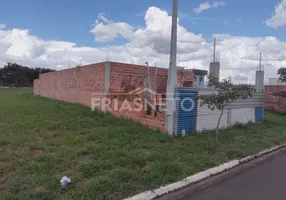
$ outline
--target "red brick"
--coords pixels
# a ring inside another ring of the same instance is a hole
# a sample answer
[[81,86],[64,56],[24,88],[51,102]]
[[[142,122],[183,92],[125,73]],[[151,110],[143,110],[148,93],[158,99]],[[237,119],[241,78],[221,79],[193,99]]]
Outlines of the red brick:
[[[79,103],[87,106],[91,106],[91,98],[98,98],[104,96],[105,86],[105,62],[80,67],[80,69],[76,68],[68,69],[40,75],[40,79],[34,81],[34,95],[38,95],[49,98],[75,103]],[[112,62],[110,65],[110,92],[108,96],[114,99],[116,95],[112,95],[112,93],[127,93],[139,87],[144,87],[144,81],[147,71],[146,66]],[[164,130],[164,121],[165,117],[164,114],[157,113],[157,117],[154,117],[154,111],[151,117],[147,115],[145,110],[138,112],[125,110],[121,112],[111,112],[116,116],[128,118],[139,122],[153,128],[155,127],[161,130]],[[166,90],[168,71],[168,69],[162,68],[157,68],[150,66],[150,78],[152,89],[155,90],[155,79],[157,79],[157,92],[163,93],[153,97],[158,100]],[[118,103],[119,109],[122,104],[123,100],[127,99],[134,109],[133,100],[138,97],[144,97],[144,93],[139,95],[123,95]],[[183,75],[181,71],[178,71],[178,83],[180,86]],[[188,72],[185,79],[193,79],[193,72]],[[111,106],[114,106],[114,100],[113,100]],[[79,91],[79,97],[76,96]],[[79,89],[77,89],[77,85],[79,85]]]

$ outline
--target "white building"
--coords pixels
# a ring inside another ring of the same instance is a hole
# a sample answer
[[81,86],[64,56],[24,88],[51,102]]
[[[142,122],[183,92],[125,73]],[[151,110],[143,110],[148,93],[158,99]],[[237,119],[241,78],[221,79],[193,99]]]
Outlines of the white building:
[[286,82],[281,82],[280,83],[279,78],[269,78],[268,86],[269,85],[286,85]]

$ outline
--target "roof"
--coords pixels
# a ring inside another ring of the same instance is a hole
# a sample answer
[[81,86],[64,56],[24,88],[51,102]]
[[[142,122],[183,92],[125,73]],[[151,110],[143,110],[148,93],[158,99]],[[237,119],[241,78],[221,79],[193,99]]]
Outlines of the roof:
[[204,76],[208,74],[208,71],[207,70],[193,69],[195,75],[199,75]]

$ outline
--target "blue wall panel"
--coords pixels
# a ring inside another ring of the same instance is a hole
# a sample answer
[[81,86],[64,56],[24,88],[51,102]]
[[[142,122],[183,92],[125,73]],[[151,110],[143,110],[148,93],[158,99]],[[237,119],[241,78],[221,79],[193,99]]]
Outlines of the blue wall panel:
[[255,121],[258,122],[262,122],[264,118],[264,108],[262,107],[256,107],[255,110]]
[[194,91],[190,91],[185,89],[180,89],[178,90],[178,94],[179,100],[176,102],[178,103],[177,107],[178,111],[177,133],[180,135],[182,132],[182,130],[185,130],[185,133],[188,135],[196,132],[197,111],[197,96],[198,92]]

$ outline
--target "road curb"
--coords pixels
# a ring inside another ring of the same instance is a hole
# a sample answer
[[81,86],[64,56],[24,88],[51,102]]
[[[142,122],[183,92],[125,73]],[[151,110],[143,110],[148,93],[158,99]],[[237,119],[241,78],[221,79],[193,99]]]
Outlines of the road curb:
[[163,186],[157,189],[147,191],[125,199],[123,200],[152,200],[175,191],[186,187],[192,184],[199,182],[215,175],[217,175],[223,172],[231,169],[237,166],[245,163],[260,157],[271,152],[275,151],[284,147],[286,147],[286,143],[281,145],[266,149],[256,154],[248,156],[244,158],[235,160],[222,164],[218,166],[198,173],[188,177],[180,181],[170,184],[166,186]]

